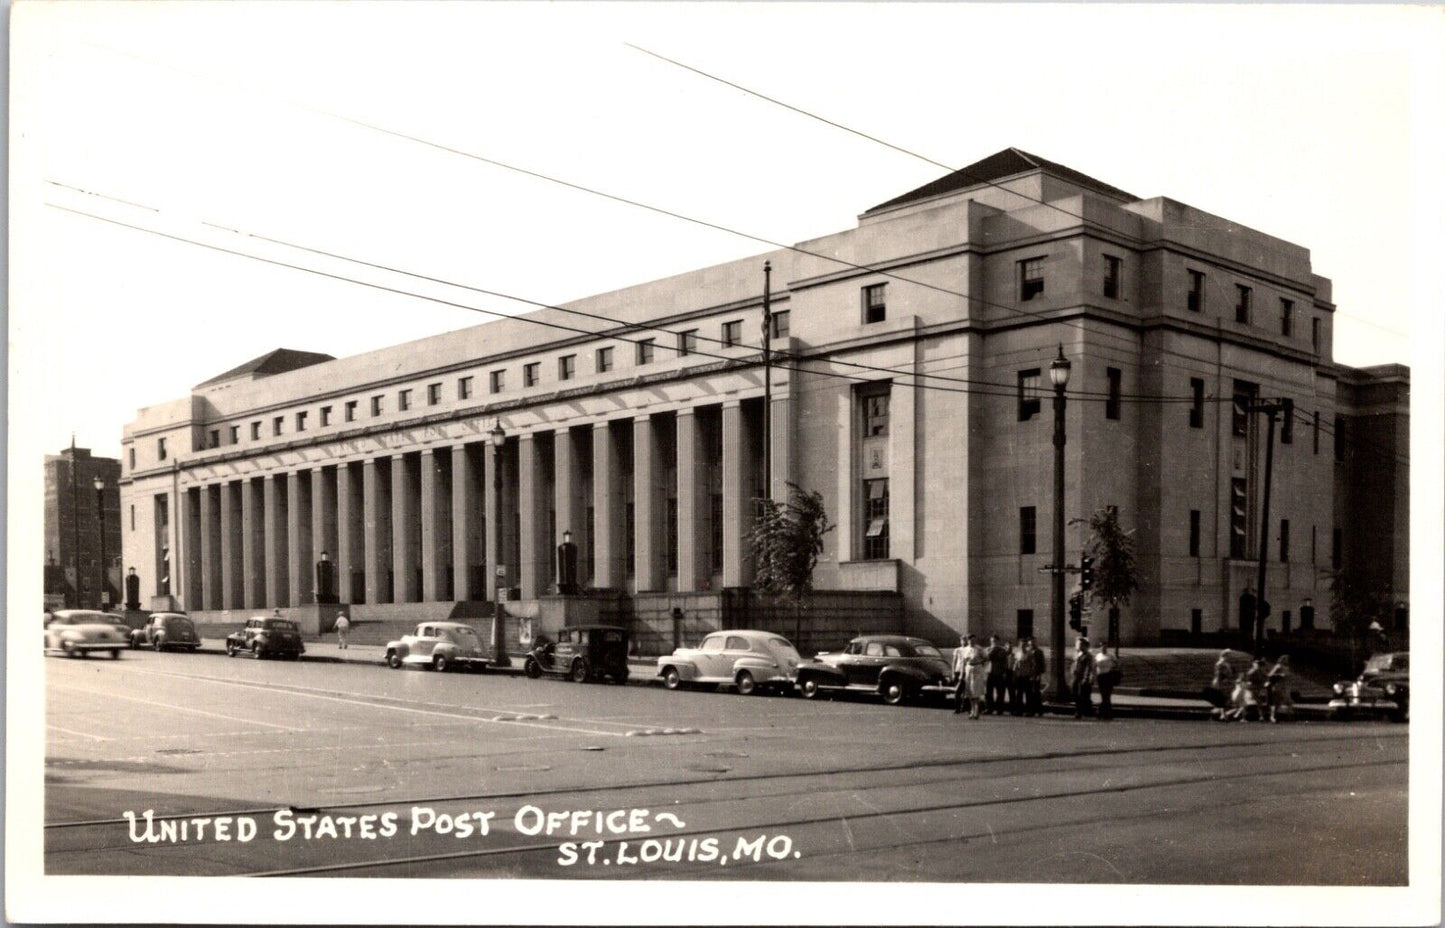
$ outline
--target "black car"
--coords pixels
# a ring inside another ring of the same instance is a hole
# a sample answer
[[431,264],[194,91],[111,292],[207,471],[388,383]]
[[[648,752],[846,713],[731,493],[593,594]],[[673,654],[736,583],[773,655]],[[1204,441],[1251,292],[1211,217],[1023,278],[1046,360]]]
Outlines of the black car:
[[130,631],[130,648],[149,647],[157,651],[176,649],[195,652],[202,643],[193,623],[187,616],[175,613],[154,613],[144,627]]
[[800,664],[797,673],[797,686],[805,698],[816,698],[829,691],[852,691],[880,694],[888,704],[895,705],[915,699],[928,690],[940,692],[950,684],[951,668],[936,647],[924,639],[895,635],[873,635],[854,638],[842,652],[820,652],[815,660]]
[[1344,720],[1355,715],[1378,714],[1398,722],[1408,722],[1410,688],[1408,652],[1374,654],[1368,659],[1360,677],[1353,681],[1340,681],[1333,686],[1334,695],[1329,704],[1331,717]]
[[233,656],[239,652],[248,652],[255,658],[280,656],[297,661],[305,649],[301,639],[299,628],[294,622],[285,619],[270,617],[254,617],[247,620],[244,628],[227,636],[226,643],[227,656]]
[[602,625],[588,625],[565,628],[559,631],[555,642],[539,636],[535,645],[523,661],[526,675],[534,679],[544,675],[563,676],[577,682],[601,681],[608,678],[619,684],[628,682],[629,633],[625,628]]

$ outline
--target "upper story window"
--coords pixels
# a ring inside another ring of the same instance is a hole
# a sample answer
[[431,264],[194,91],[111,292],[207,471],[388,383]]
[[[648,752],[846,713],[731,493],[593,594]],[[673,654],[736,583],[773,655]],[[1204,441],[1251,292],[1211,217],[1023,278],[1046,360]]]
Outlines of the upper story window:
[[411,400],[412,390],[408,389],[399,390],[398,399],[398,407],[399,411],[408,411],[411,407]]
[[771,337],[775,339],[784,338],[788,337],[790,332],[790,311],[785,310],[783,311],[775,312],[771,314]]
[[229,427],[229,443],[234,445],[239,443],[239,426],[234,425]]
[[1237,323],[1249,325],[1251,321],[1252,305],[1252,290],[1248,286],[1237,284],[1237,300],[1235,310],[1235,319]]
[[429,406],[437,405],[441,402],[442,390],[442,386],[439,382],[427,385],[427,401]]
[[275,416],[273,419],[273,436],[280,436],[283,434],[284,422],[284,416]]
[[1285,298],[1280,298],[1280,304],[1281,334],[1285,337],[1292,337],[1293,325],[1293,301]]
[[320,410],[319,418],[321,427],[325,428],[331,425],[332,406],[322,406]]
[[1030,301],[1035,297],[1044,293],[1045,285],[1043,274],[1043,265],[1044,259],[1040,257],[1018,261],[1019,277],[1019,297],[1022,302]]
[[1312,427],[1313,429],[1313,454],[1318,455],[1320,451],[1320,414],[1318,410],[1313,413]]
[[1037,543],[1036,536],[1036,507],[1032,506],[1019,508],[1019,535],[1020,539],[1019,554],[1035,554]]
[[523,365],[523,383],[524,387],[532,387],[538,384],[540,377],[540,362],[532,362]]
[[1106,298],[1119,299],[1122,264],[1122,259],[1114,256],[1104,255],[1104,266],[1103,294]]
[[886,321],[886,282],[863,287],[862,292],[864,324]]
[[1018,372],[1018,421],[1028,421],[1040,413],[1042,406],[1040,387],[1041,369],[1035,368]]
[[1190,382],[1191,390],[1191,404],[1189,414],[1189,427],[1194,428],[1202,428],[1204,419],[1204,380],[1197,378],[1191,378]]
[[355,421],[358,404],[356,400],[346,401],[344,408],[344,421],[349,422]]
[[1321,339],[1321,320],[1317,317],[1311,318],[1311,337],[1312,349],[1317,355],[1320,351]]
[[614,364],[614,349],[611,346],[598,348],[596,354],[596,367],[598,372],[607,372],[613,370]]
[[305,430],[307,421],[308,413],[305,411],[298,411],[295,415],[296,432],[301,432]]
[[678,335],[678,352],[680,356],[686,356],[695,353],[697,349],[697,329],[680,332]]
[[742,320],[736,320],[723,323],[722,328],[722,339],[724,347],[734,347],[740,345],[742,340]]
[[213,429],[209,431],[209,447],[216,448],[220,446],[220,429]]
[[458,379],[458,399],[469,399],[473,394],[473,384],[474,378],[471,376],[465,376]]
[[1187,271],[1189,279],[1189,288],[1187,294],[1187,309],[1192,312],[1201,312],[1204,305],[1204,282],[1205,276],[1203,272],[1191,269]]
[[862,398],[863,432],[865,437],[887,436],[889,427],[890,392],[864,394]]
[[1107,419],[1118,420],[1121,416],[1121,402],[1122,372],[1119,368],[1108,367],[1106,371],[1108,388],[1105,409]]
[[1234,380],[1233,402],[1232,435],[1244,438],[1248,433],[1251,412],[1251,408],[1258,391],[1257,385],[1246,381]]
[[158,460],[167,460],[167,443],[165,438],[159,438],[157,442],[157,456]]
[[636,344],[636,362],[639,366],[649,364],[653,362],[655,354],[655,339],[650,338],[639,340]]
[[489,393],[494,394],[502,393],[505,388],[505,370],[494,370],[489,373]]
[[371,397],[370,404],[370,413],[372,417],[378,417],[382,415],[383,411],[383,403],[384,397],[380,395]]
[[1280,413],[1281,419],[1280,439],[1282,444],[1292,444],[1294,427],[1294,405],[1292,399],[1285,398],[1281,401],[1282,409]]
[[574,378],[576,370],[576,355],[567,355],[558,358],[558,378],[562,381],[567,381]]
[[251,422],[250,435],[252,441],[261,440],[261,434],[262,424],[259,420]]

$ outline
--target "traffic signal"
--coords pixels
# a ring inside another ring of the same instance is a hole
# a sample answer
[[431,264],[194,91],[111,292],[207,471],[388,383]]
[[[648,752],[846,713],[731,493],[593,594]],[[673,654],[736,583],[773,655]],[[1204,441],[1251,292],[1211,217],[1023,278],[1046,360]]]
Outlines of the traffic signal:
[[1080,588],[1084,591],[1088,591],[1092,588],[1094,580],[1094,574],[1093,570],[1094,558],[1087,556],[1081,557],[1080,568]]
[[1069,623],[1070,627],[1076,631],[1082,632],[1082,594],[1077,594],[1070,598],[1069,607],[1070,619]]

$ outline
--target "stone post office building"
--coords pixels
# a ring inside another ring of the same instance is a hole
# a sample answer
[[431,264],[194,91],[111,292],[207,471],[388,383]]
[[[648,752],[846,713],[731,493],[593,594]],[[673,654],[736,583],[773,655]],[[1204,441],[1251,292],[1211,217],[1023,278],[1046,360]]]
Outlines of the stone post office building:
[[[961,631],[1047,634],[1052,500],[1052,401],[1047,369],[1060,348],[1072,364],[1067,413],[1067,512],[1071,518],[1114,505],[1138,539],[1141,588],[1120,619],[1124,642],[1146,642],[1237,625],[1237,601],[1254,580],[1261,530],[1269,536],[1271,628],[1281,628],[1309,597],[1327,615],[1326,568],[1357,557],[1406,595],[1408,370],[1397,366],[1355,370],[1333,363],[1331,281],[1314,273],[1307,249],[1163,197],[1145,199],[1012,148],[864,212],[854,228],[771,253],[344,359],[282,348],[198,385],[190,395],[140,410],[123,434],[124,555],[151,591],[213,621],[312,602],[315,560],[326,550],[356,617],[437,616],[494,595],[497,582],[519,591],[518,615],[554,594],[554,550],[566,531],[578,547],[582,593],[635,611],[709,610],[751,581],[745,536],[763,480],[763,422],[771,421],[771,494],[781,498],[789,481],[821,493],[836,524],[814,578],[819,590],[855,592],[820,600],[891,612],[904,629],[952,646]],[[1277,434],[1269,524],[1260,529],[1266,417],[1246,412],[1250,399],[1277,397],[1293,403]],[[772,409],[765,418],[761,340],[764,260],[772,262]],[[178,551],[170,589],[160,588],[165,551]],[[1077,563],[1084,533],[1068,528],[1068,561]]]

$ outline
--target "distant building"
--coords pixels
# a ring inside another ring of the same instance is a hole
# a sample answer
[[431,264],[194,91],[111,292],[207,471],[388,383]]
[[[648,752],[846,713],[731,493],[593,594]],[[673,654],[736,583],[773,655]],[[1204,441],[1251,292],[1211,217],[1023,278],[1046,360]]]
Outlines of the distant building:
[[[141,516],[125,533],[126,556],[155,587],[162,549],[181,550],[175,592],[193,612],[307,604],[320,550],[335,562],[342,601],[367,608],[491,598],[499,581],[530,601],[552,592],[554,547],[568,530],[579,550],[579,584],[663,616],[674,603],[694,613],[752,580],[746,536],[755,496],[783,496],[788,480],[821,493],[835,523],[814,578],[820,590],[885,591],[897,596],[906,629],[950,646],[961,632],[1048,635],[1052,533],[1052,393],[1047,370],[1060,348],[1072,363],[1065,448],[1068,517],[1115,505],[1138,541],[1141,589],[1119,618],[1124,642],[1156,641],[1239,627],[1241,599],[1256,581],[1256,553],[1268,541],[1270,629],[1281,629],[1308,599],[1328,616],[1328,571],[1337,560],[1366,559],[1400,591],[1408,574],[1406,467],[1373,470],[1360,448],[1383,448],[1384,460],[1405,456],[1409,372],[1398,367],[1355,370],[1334,363],[1331,281],[1314,273],[1307,249],[1163,197],[1143,199],[1065,167],[1011,148],[864,212],[855,227],[787,249],[579,300],[561,309],[546,309],[344,359],[280,350],[197,386],[188,396],[142,410],[125,429],[125,503]],[[1290,401],[1276,435],[1269,524],[1261,527],[1267,420],[1251,404],[1267,397]],[[764,416],[761,313],[764,259],[772,262],[772,409]],[[1077,563],[1085,537],[1072,525],[1065,536],[1069,563]],[[771,467],[764,468],[764,421],[771,421]]]
[[[95,608],[118,604],[122,599],[122,516],[120,498],[121,465],[118,459],[93,457],[87,448],[67,448],[57,455],[46,455],[44,520],[45,544],[45,592],[48,607]],[[105,577],[102,581],[101,548],[102,510],[104,527]],[[98,510],[95,483],[97,479],[103,483]]]

